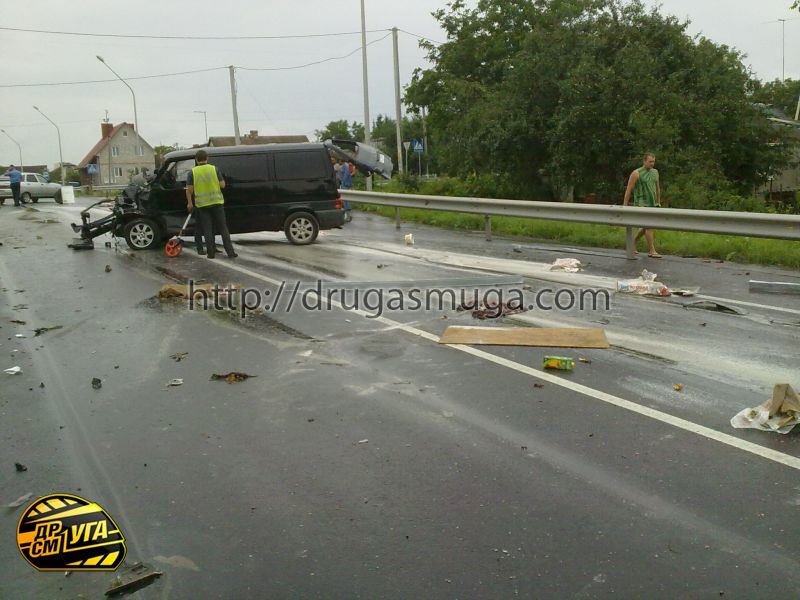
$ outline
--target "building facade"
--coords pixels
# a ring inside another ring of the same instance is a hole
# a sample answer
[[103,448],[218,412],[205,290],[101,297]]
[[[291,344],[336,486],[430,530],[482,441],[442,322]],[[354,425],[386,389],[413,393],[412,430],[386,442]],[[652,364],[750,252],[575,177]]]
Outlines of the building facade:
[[141,137],[137,139],[136,132],[133,125],[124,122],[115,126],[104,121],[101,125],[101,138],[78,165],[82,184],[91,185],[127,184],[133,175],[150,172],[155,168],[155,150]]

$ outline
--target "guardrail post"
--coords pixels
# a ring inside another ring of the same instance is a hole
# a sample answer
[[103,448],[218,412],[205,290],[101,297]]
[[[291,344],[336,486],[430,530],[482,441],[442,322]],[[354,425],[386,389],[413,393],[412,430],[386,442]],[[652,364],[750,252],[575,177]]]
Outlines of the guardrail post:
[[491,219],[491,215],[484,215],[485,227],[486,241],[492,241],[492,232]]
[[632,227],[628,226],[626,229],[626,258],[630,260],[635,259],[635,247],[634,236]]
[[401,227],[400,220],[400,207],[395,207],[395,226],[398,231]]

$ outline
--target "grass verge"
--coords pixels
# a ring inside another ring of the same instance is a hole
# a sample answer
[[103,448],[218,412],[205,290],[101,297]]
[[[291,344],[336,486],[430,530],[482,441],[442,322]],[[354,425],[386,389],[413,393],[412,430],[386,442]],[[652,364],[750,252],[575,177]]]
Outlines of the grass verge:
[[[674,231],[657,231],[655,239],[659,253],[680,256],[695,256],[741,263],[772,265],[800,269],[800,242],[745,237],[704,234]],[[492,217],[492,233],[527,237],[567,244],[595,247],[625,249],[625,228],[508,217]],[[427,224],[453,230],[482,231],[484,227],[484,216],[403,208],[400,216],[404,220]],[[359,209],[394,218],[395,209],[391,207],[361,204]],[[646,251],[646,243],[642,239],[638,247],[639,251]]]

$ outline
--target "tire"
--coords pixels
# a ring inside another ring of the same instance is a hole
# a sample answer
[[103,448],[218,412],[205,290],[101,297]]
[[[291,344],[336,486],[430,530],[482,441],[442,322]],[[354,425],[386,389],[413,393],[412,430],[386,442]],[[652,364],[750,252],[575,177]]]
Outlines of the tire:
[[307,245],[313,243],[317,238],[319,231],[319,225],[317,220],[312,214],[305,212],[297,212],[290,215],[285,222],[284,227],[284,232],[289,242],[295,245]]
[[152,220],[143,218],[138,218],[132,220],[125,225],[124,230],[124,237],[129,247],[133,250],[145,250],[155,248],[161,240],[161,233],[158,227]]
[[37,198],[33,198],[31,199],[32,203],[37,204],[39,199]]
[[21,199],[22,203],[36,202],[35,201],[29,192],[25,192],[21,194]]
[[63,204],[63,202],[62,193],[60,189],[59,190],[55,192],[54,197],[55,202],[59,204]]

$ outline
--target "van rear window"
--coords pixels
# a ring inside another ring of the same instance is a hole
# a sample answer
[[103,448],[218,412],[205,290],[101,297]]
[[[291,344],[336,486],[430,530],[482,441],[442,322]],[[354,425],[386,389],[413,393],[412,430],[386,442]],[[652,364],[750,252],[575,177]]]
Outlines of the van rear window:
[[326,168],[327,166],[324,154],[316,151],[298,151],[294,152],[279,152],[274,154],[276,178],[278,180],[317,179],[326,177],[327,173]]
[[209,157],[209,163],[214,165],[219,168],[224,178],[230,183],[238,182],[242,183],[247,182],[255,182],[267,180],[267,162],[265,154],[258,154],[256,155],[216,156]]

